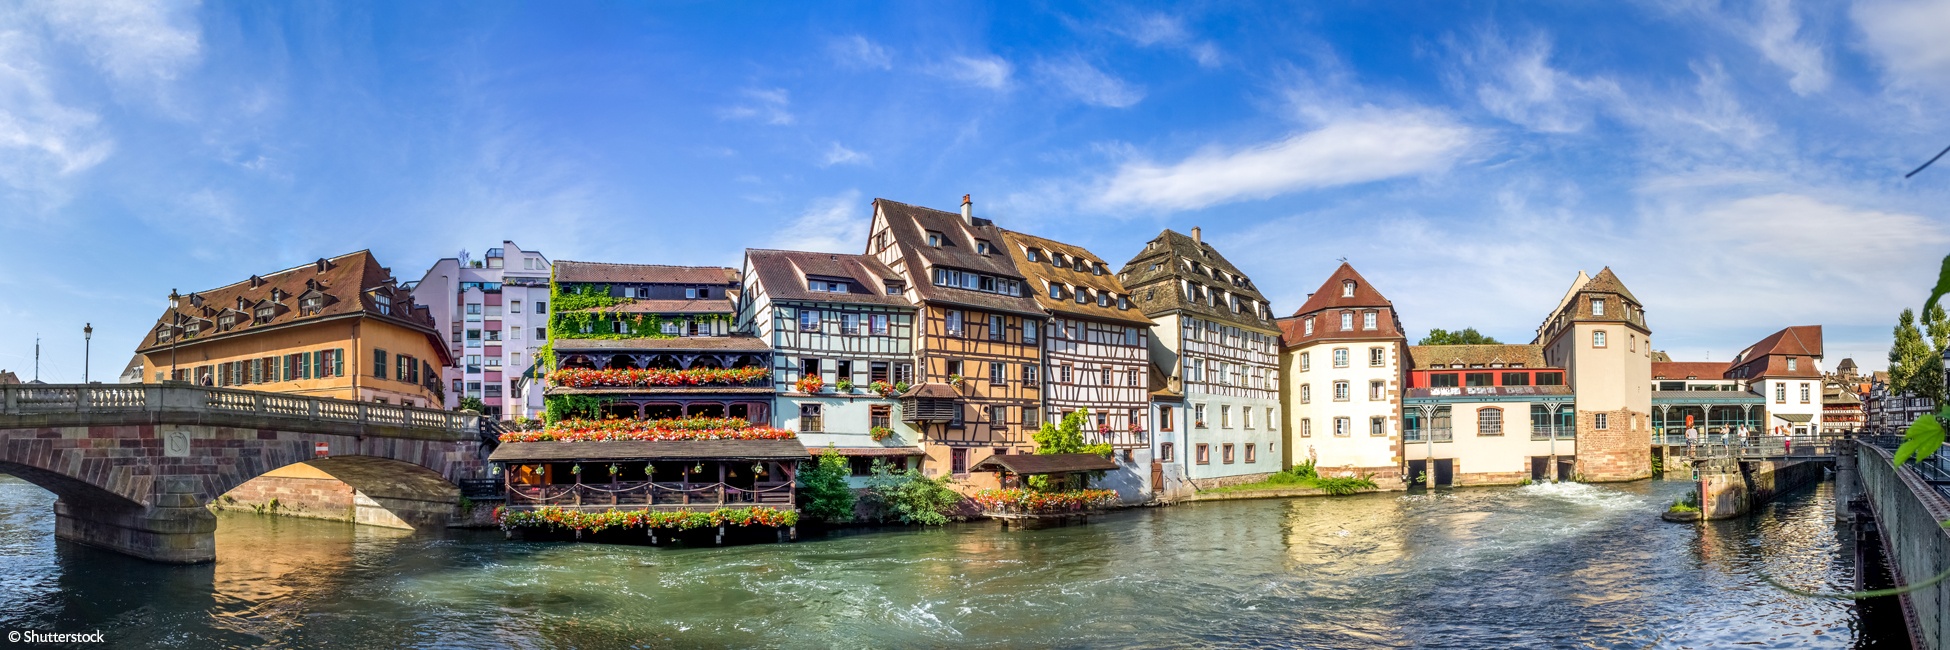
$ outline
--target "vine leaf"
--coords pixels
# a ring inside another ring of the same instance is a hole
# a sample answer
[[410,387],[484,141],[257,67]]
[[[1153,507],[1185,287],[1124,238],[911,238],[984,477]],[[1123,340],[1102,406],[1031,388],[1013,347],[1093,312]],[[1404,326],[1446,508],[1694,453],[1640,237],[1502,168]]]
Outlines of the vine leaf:
[[1916,419],[1906,431],[1905,440],[1897,449],[1893,458],[1894,464],[1900,466],[1913,457],[1919,461],[1927,459],[1942,447],[1945,441],[1946,433],[1938,416],[1933,414],[1926,414]]

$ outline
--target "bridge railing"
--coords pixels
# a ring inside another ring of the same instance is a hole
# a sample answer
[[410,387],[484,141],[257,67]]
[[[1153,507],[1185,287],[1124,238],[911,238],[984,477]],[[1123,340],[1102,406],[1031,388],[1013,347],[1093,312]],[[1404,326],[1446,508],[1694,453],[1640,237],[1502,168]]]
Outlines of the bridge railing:
[[169,383],[132,385],[98,384],[0,384],[0,415],[35,415],[149,412],[178,412],[264,415],[353,424],[389,426],[442,431],[469,438],[478,435],[480,418],[477,414],[327,398]]
[[1690,445],[1684,439],[1664,442],[1672,447],[1675,452],[1695,458],[1732,458],[1753,459],[1828,458],[1834,455],[1836,445],[1845,437],[1835,435],[1760,436],[1743,438],[1716,435],[1711,437],[1702,436]]

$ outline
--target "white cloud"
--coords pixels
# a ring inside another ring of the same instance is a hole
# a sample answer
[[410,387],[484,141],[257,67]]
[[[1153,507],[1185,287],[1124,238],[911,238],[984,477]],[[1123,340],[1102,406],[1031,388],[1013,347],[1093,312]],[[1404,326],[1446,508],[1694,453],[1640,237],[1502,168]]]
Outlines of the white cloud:
[[1112,76],[1078,58],[1057,61],[1045,61],[1038,65],[1038,72],[1050,82],[1084,103],[1096,106],[1115,108],[1124,108],[1137,104],[1145,95],[1144,89]]
[[823,167],[844,164],[865,164],[870,162],[870,157],[866,154],[849,149],[835,141],[826,152],[821,165]]
[[172,80],[199,61],[201,52],[200,30],[191,13],[196,3],[183,1],[147,2],[136,0],[62,0],[36,2],[37,6],[59,39],[76,43],[86,51],[92,64],[120,84],[134,88]]
[[101,164],[114,149],[114,141],[100,128],[100,117],[93,111],[68,105],[55,96],[49,72],[44,66],[43,45],[20,30],[0,29],[0,182],[14,189],[12,193],[27,203],[49,208],[65,201],[65,184],[58,181]]
[[724,119],[753,120],[774,125],[788,125],[794,123],[795,117],[789,110],[790,98],[787,90],[774,88],[775,89],[747,89],[740,92],[749,101],[721,109],[720,114]]
[[1178,163],[1163,165],[1143,160],[1126,163],[1104,185],[1093,202],[1107,208],[1138,207],[1166,210],[1195,209],[1227,202],[1265,198],[1298,191],[1368,182],[1441,170],[1451,165],[1480,139],[1476,132],[1432,111],[1387,111],[1371,109],[1338,118],[1315,130],[1298,133],[1278,141],[1235,150],[1208,148]]
[[1821,46],[1800,37],[1801,17],[1787,0],[1769,0],[1761,6],[1762,15],[1751,36],[1754,45],[1769,60],[1790,73],[1789,87],[1796,93],[1804,96],[1826,89],[1830,81],[1825,54]]
[[956,56],[934,67],[934,72],[941,76],[963,83],[993,90],[1005,90],[1009,87],[1014,67],[1006,60],[993,56],[980,57]]
[[893,64],[892,56],[886,48],[859,35],[853,35],[842,39],[835,40],[830,47],[836,59],[844,65],[863,68],[891,69]]
[[1581,131],[1588,126],[1602,105],[1623,99],[1616,83],[1604,78],[1584,78],[1566,73],[1551,65],[1552,47],[1548,40],[1539,35],[1522,44],[1507,42],[1493,33],[1481,37],[1473,49],[1456,48],[1459,61],[1478,78],[1472,90],[1482,106],[1496,116],[1535,131],[1549,133],[1571,133]]
[[776,232],[770,243],[771,247],[782,249],[840,253],[855,253],[864,250],[865,243],[867,206],[861,204],[861,193],[857,190],[849,190],[836,195],[816,199],[797,217]]
[[1866,0],[1852,5],[1849,13],[1864,35],[1863,46],[1880,61],[1890,83],[1898,86],[1925,87],[1941,91],[1950,91],[1950,38],[1945,35],[1946,26],[1950,26],[1950,0]]
[[1180,18],[1160,13],[1133,16],[1123,23],[1109,29],[1142,47],[1165,46],[1183,49],[1201,66],[1208,68],[1216,67],[1220,62],[1220,53],[1216,45],[1209,41],[1195,39]]

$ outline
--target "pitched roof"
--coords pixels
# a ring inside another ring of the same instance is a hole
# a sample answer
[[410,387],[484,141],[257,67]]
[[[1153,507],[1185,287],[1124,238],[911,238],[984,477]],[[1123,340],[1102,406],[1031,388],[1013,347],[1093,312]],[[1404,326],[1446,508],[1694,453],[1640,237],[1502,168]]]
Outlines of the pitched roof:
[[[1037,303],[1045,309],[1064,317],[1077,317],[1149,327],[1151,321],[1128,300],[1130,293],[1108,268],[1108,264],[1085,248],[1019,232],[1004,230],[1002,234],[1015,266],[1030,282],[1025,291],[1032,293]],[[1059,285],[1063,291],[1063,298],[1050,298],[1049,284]],[[1062,255],[1068,262],[1062,267],[1055,266],[1053,255]],[[1079,286],[1087,289],[1085,302],[1076,302]],[[1039,251],[1036,261],[1030,261],[1026,255],[1029,248]],[[1095,295],[1107,295],[1106,306],[1098,306]],[[1104,268],[1101,275],[1092,270],[1078,269],[1079,263],[1089,269]],[[1127,298],[1120,310],[1118,297]]]
[[1267,333],[1279,332],[1272,318],[1270,309],[1238,312],[1184,295],[1181,281],[1248,299],[1261,306],[1268,302],[1252,282],[1211,245],[1168,229],[1153,239],[1119,271],[1119,278],[1132,293],[1134,301],[1146,315],[1154,318],[1172,311],[1183,311],[1211,320]]
[[1451,368],[1466,368],[1479,365],[1487,367],[1494,363],[1500,363],[1507,367],[1514,367],[1518,364],[1525,368],[1549,368],[1543,353],[1543,346],[1535,344],[1488,344],[1484,345],[1409,345],[1409,367],[1416,370],[1429,368],[1438,364]]
[[[872,255],[864,255],[757,249],[747,249],[746,256],[750,271],[765,294],[775,301],[809,301],[827,303],[852,303],[912,307],[911,303],[901,295],[888,295],[885,286],[890,280],[905,285],[906,281]],[[813,292],[808,289],[807,279],[814,276],[834,280],[846,280],[849,286],[847,293]]]
[[[1400,326],[1399,317],[1392,308],[1392,304],[1348,263],[1343,262],[1292,316],[1276,320],[1285,347],[1292,348],[1317,340],[1369,340],[1377,338],[1406,339]],[[1380,310],[1375,329],[1340,330],[1338,320],[1320,320],[1315,323],[1315,332],[1310,335],[1306,332],[1305,319],[1309,317],[1322,318],[1321,312],[1330,312],[1343,309]],[[1354,282],[1353,296],[1344,295],[1347,282]]]
[[[155,334],[170,326],[180,314],[186,327],[194,322],[200,332],[179,342],[180,346],[246,335],[286,325],[350,316],[370,318],[421,331],[432,339],[433,347],[446,357],[449,347],[438,338],[433,317],[427,307],[415,304],[410,291],[399,287],[390,270],[379,263],[369,251],[363,250],[259,276],[218,288],[182,295],[177,309],[164,309],[136,352],[146,353],[168,347],[169,343],[158,343]],[[274,310],[268,322],[258,323],[255,317],[258,309],[267,306]],[[237,322],[227,330],[220,327],[221,317],[227,312],[234,312]],[[304,309],[304,301],[314,298],[319,299],[317,308]]]
[[588,262],[565,260],[559,260],[552,263],[555,282],[570,283],[602,283],[735,285],[738,281],[738,270],[725,267],[654,265]]
[[20,384],[21,382],[17,375],[14,372],[5,370],[0,370],[0,385],[13,384]]
[[1606,266],[1601,271],[1582,287],[1580,291],[1617,293],[1633,303],[1644,304],[1635,297],[1610,268]]
[[1712,379],[1723,379],[1728,368],[1726,363],[1718,362],[1679,362],[1654,360],[1651,365],[1652,379],[1678,380],[1695,379],[1703,380]]
[[[964,221],[960,214],[911,205],[885,199],[874,199],[875,210],[886,220],[888,230],[901,250],[913,290],[923,301],[942,302],[988,310],[1040,316],[1044,313],[1033,297],[1026,295],[1017,296],[935,285],[932,281],[932,267],[942,267],[975,272],[1027,283],[1008,255],[1001,250],[1003,239],[1000,229],[987,219],[973,218],[971,223]],[[978,241],[990,244],[992,252],[985,254],[976,252]],[[940,235],[940,246],[928,245],[929,233]],[[1023,286],[1023,293],[1029,293],[1029,287]]]
[[[1811,359],[1822,356],[1822,326],[1818,325],[1790,326],[1771,334],[1745,349],[1735,357],[1735,361],[1729,367],[1729,372],[1745,378],[1780,377],[1816,377],[1821,375]],[[1795,370],[1788,370],[1786,360],[1790,357],[1811,357],[1806,361],[1797,361]]]

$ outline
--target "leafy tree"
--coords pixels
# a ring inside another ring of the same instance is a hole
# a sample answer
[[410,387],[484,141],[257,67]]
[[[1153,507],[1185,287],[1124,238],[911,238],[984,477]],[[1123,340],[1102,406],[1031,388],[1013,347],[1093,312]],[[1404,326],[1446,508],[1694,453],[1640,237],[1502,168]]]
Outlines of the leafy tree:
[[840,455],[835,448],[830,446],[817,454],[814,463],[800,473],[801,491],[805,496],[804,513],[829,522],[845,522],[854,518],[855,494],[846,482],[851,470],[848,460]]
[[485,405],[480,399],[472,397],[465,397],[460,400],[458,407],[459,410],[470,410],[479,413],[484,413],[486,409]]
[[1418,341],[1416,345],[1477,345],[1482,344],[1495,345],[1501,343],[1494,338],[1480,333],[1472,327],[1453,332],[1438,328],[1431,329],[1429,335]]
[[952,488],[947,477],[936,479],[927,477],[915,470],[894,470],[885,461],[875,461],[872,474],[867,479],[869,500],[880,508],[882,520],[890,513],[903,524],[944,525],[960,507],[962,496]]
[[[1904,442],[1894,454],[1893,462],[1899,466],[1913,457],[1920,461],[1933,455],[1943,446],[1946,438],[1946,422],[1950,422],[1950,404],[1945,404],[1940,349],[1932,353],[1922,339],[1922,332],[1915,329],[1913,313],[1906,309],[1900,316],[1896,332],[1896,341],[1890,352],[1890,381],[1892,389],[1906,389],[1935,398],[1939,409],[1938,413],[1919,416],[1907,429]],[[1939,300],[1950,293],[1950,256],[1946,256],[1941,267],[1938,280],[1924,306],[1925,328],[1930,334],[1930,343],[1941,345],[1950,341],[1950,326],[1943,323],[1945,319]],[[1949,570],[1930,582],[1950,576]]]
[[[1060,424],[1043,423],[1039,431],[1032,436],[1037,445],[1036,454],[1043,455],[1078,453],[1090,453],[1108,457],[1113,453],[1113,447],[1105,443],[1086,445],[1083,439],[1083,432],[1090,422],[1089,409],[1080,409],[1064,416]],[[1028,483],[1030,487],[1039,490],[1049,490],[1051,486],[1050,478],[1045,475],[1029,476]],[[1093,478],[1098,478],[1098,473],[1093,473]]]

